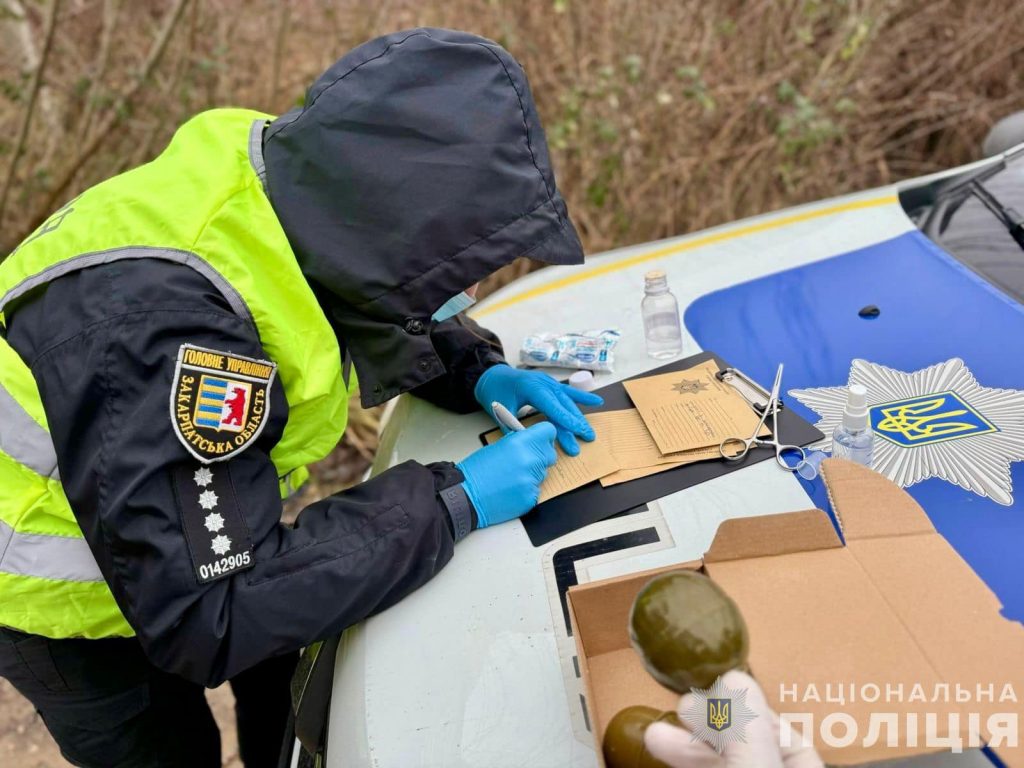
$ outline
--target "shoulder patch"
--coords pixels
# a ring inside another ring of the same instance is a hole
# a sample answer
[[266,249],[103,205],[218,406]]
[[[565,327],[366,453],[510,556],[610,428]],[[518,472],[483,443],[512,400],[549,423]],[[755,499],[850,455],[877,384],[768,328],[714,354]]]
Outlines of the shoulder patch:
[[204,464],[225,460],[247,448],[261,432],[269,416],[269,394],[276,372],[276,363],[183,343],[179,349],[170,395],[170,417],[176,435],[190,454]]

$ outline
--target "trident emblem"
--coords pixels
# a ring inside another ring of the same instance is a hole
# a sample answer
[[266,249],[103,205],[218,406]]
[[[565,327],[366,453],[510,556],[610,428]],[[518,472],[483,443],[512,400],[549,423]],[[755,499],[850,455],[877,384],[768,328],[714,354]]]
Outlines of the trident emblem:
[[[883,418],[879,420],[876,426],[877,430],[901,435],[906,441],[930,440],[969,431],[977,431],[977,425],[968,421],[955,421],[956,417],[960,417],[971,413],[967,409],[951,407],[947,404],[947,397],[940,395],[932,398],[906,402],[889,407],[880,408]],[[949,410],[942,411],[943,406]]]
[[719,698],[709,698],[707,701],[707,723],[708,727],[720,732],[731,726],[731,699]]

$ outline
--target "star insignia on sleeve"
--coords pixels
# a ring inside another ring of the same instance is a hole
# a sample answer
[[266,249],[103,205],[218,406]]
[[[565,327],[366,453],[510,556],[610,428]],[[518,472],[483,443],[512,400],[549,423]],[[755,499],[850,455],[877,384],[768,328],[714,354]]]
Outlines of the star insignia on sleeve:
[[230,550],[232,543],[230,538],[224,535],[219,535],[214,537],[211,543],[211,546],[214,552],[218,555],[224,555]]
[[201,467],[194,474],[194,480],[197,486],[204,488],[212,482],[213,477],[212,472],[209,468]]
[[221,530],[224,525],[224,519],[219,513],[212,513],[206,516],[204,524],[207,530],[215,533]]
[[204,509],[212,509],[217,505],[218,497],[214,491],[210,490],[207,490],[199,495],[199,504]]

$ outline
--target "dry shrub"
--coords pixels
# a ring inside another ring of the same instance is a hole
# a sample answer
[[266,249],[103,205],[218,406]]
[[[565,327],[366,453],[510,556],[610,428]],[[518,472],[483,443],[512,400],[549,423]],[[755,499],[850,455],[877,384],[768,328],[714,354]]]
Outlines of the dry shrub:
[[[975,158],[984,133],[996,118],[1024,107],[1024,5],[1017,0],[790,0],[782,2],[613,0],[393,0],[389,2],[228,0],[61,0],[47,56],[44,33],[50,1],[0,0],[0,183],[11,190],[0,216],[0,254],[14,245],[55,207],[78,190],[154,156],[184,118],[209,106],[240,105],[280,112],[300,102],[306,84],[345,50],[375,35],[417,25],[459,27],[491,37],[506,46],[527,68],[551,146],[559,182],[589,252],[691,231],[743,216],[950,167]],[[342,483],[373,449],[375,416],[355,414],[355,439],[319,473]],[[16,142],[26,107],[33,100],[32,73],[41,57],[46,60],[25,143]],[[490,289],[530,268],[519,263],[488,283]]]

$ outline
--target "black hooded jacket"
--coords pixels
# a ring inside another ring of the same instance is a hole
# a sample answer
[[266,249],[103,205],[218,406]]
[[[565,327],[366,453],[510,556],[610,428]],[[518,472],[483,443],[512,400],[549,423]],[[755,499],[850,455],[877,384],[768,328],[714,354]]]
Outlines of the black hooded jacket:
[[331,67],[309,90],[305,106],[274,121],[265,132],[264,149],[269,196],[307,278],[318,292],[326,313],[350,348],[360,382],[363,405],[375,405],[444,374],[445,366],[429,333],[431,315],[441,303],[522,255],[557,265],[582,262],[582,248],[555,184],[546,143],[523,69],[502,47],[476,36],[447,29],[415,29],[380,38],[359,47]]
[[[44,404],[66,495],[111,590],[151,661],[188,679],[213,686],[260,661],[331,635],[393,604],[428,580],[452,557],[456,536],[439,492],[462,482],[461,473],[448,461],[425,465],[408,461],[304,509],[293,528],[282,524],[277,475],[269,456],[287,421],[288,406],[281,386],[271,388],[267,424],[245,451],[210,467],[212,478],[200,480],[199,467],[173,432],[167,405],[178,349],[184,343],[266,360],[259,337],[202,275],[181,264],[140,258],[91,267],[55,279],[8,305],[6,339],[32,369]],[[493,42],[464,33],[422,28],[371,41],[340,59],[309,91],[305,107],[270,123],[263,138],[268,194],[309,282],[356,368],[365,404],[375,404],[407,391],[459,412],[474,409],[473,386],[485,368],[503,360],[496,337],[463,317],[434,324],[429,316],[450,297],[521,255],[564,264],[582,261],[582,249],[554,184],[544,138],[522,69]],[[222,576],[202,578],[190,543],[198,486],[217,493],[218,511],[251,551],[251,563]]]

